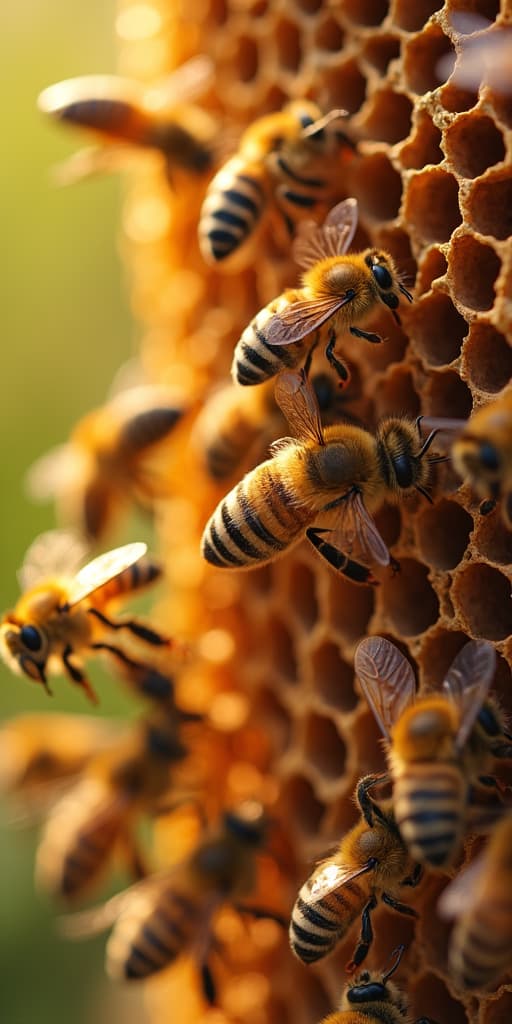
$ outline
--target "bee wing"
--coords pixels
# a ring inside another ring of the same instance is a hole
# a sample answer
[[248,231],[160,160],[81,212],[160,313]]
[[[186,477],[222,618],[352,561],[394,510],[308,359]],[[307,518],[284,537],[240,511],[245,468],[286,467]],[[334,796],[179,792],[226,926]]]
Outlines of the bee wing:
[[438,910],[441,917],[447,919],[457,918],[471,906],[474,889],[485,868],[485,862],[484,855],[479,855],[469,866],[456,876],[442,893],[437,905]]
[[147,545],[142,542],[134,542],[104,553],[88,563],[76,574],[71,587],[68,603],[68,607],[72,607],[117,576],[130,566],[134,564],[144,556],[147,550]]
[[[37,101],[38,109],[47,114],[60,116],[64,115],[75,123],[85,124],[81,117],[86,113],[85,109],[78,110],[79,120],[75,118],[74,108],[79,104],[86,104],[98,117],[98,110],[93,111],[93,104],[105,102],[109,104],[118,103],[124,107],[129,105],[138,106],[142,105],[144,98],[144,91],[141,84],[134,80],[115,75],[100,74],[80,76],[58,82],[44,89],[39,95]],[[109,116],[109,110],[105,105],[105,113]],[[96,126],[96,122],[91,127]]]
[[373,518],[365,507],[362,497],[358,491],[353,491],[348,494],[338,510],[336,524],[331,534],[330,541],[336,546],[364,565],[377,565],[388,566],[390,561],[390,553],[378,530]]
[[36,502],[45,502],[51,500],[64,489],[78,486],[84,471],[86,459],[82,457],[82,451],[70,443],[66,443],[55,447],[35,461],[29,469],[25,477],[25,488],[29,497]]
[[292,252],[296,263],[303,269],[307,269],[326,258],[342,255],[346,253],[353,239],[357,225],[358,215],[358,207],[357,200],[352,197],[343,201],[332,208],[321,227],[313,221],[305,221],[299,224],[297,231],[297,235],[292,247]]
[[111,142],[108,147],[100,146],[90,146],[81,148],[56,165],[51,170],[51,177],[56,186],[63,187],[73,185],[85,179],[99,175],[118,173],[133,165],[135,158],[133,149],[124,144]]
[[26,552],[23,564],[17,575],[21,588],[24,592],[50,576],[66,577],[74,577],[90,551],[86,541],[77,534],[69,530],[51,530],[39,535]]
[[416,691],[414,673],[410,664],[394,644],[382,637],[372,636],[361,641],[355,653],[354,667],[365,696],[385,737],[389,740],[392,727],[404,710],[414,702]]
[[269,344],[278,346],[291,344],[304,338],[319,328],[341,308],[352,300],[353,296],[333,296],[320,299],[305,299],[291,303],[280,312],[272,317],[265,326],[265,341]]
[[484,640],[472,641],[468,642],[455,658],[443,682],[442,688],[445,694],[458,708],[460,715],[460,723],[457,735],[457,744],[459,748],[463,746],[467,739],[489,690],[496,666],[496,653],[491,644]]
[[291,371],[285,371],[278,376],[275,388],[275,398],[297,438],[312,440],[321,446],[325,445],[319,408],[315,393],[304,371],[298,373]]
[[356,869],[352,866],[345,864],[334,863],[328,860],[324,865],[319,867],[309,888],[309,892],[311,897],[314,902],[318,902],[333,891],[337,890],[362,874],[366,873],[369,869],[370,865],[366,864]]
[[154,897],[155,892],[161,891],[162,885],[173,878],[175,871],[174,866],[172,869],[154,874],[137,882],[100,905],[86,910],[64,916],[59,919],[59,930],[67,937],[74,939],[86,938],[100,933],[110,927],[121,915],[127,909],[131,909],[139,899],[151,901]]
[[191,102],[205,93],[212,85],[214,78],[214,63],[205,53],[192,58],[147,89],[144,94],[144,105],[146,109],[154,110],[171,107],[180,103]]

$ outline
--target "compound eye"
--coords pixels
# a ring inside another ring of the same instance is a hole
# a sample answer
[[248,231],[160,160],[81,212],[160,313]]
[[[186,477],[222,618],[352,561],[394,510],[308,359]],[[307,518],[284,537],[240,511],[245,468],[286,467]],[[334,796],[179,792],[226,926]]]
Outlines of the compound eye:
[[39,630],[35,626],[23,626],[20,631],[20,639],[23,645],[29,650],[35,652],[39,651],[42,648],[43,642],[42,636]]
[[366,984],[360,984],[349,989],[347,993],[347,1001],[354,1003],[361,1003],[377,1001],[383,1001],[388,1000],[388,992],[384,984],[376,982],[369,982]]
[[479,455],[482,466],[489,471],[498,471],[500,467],[500,460],[497,452],[493,445],[484,442],[480,447]]
[[393,280],[390,273],[387,268],[380,264],[376,264],[372,266],[372,272],[379,287],[386,290],[392,288],[393,284]]
[[300,116],[300,122],[302,126],[304,129],[308,128],[314,123],[312,117],[309,115],[304,114]]

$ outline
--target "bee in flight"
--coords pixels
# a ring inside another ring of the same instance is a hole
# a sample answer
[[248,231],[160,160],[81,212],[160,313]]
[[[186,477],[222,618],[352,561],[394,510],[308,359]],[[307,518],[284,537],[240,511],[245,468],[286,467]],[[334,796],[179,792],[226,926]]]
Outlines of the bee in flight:
[[301,224],[292,248],[296,263],[304,270],[301,288],[288,289],[258,312],[241,336],[235,348],[232,369],[233,378],[239,385],[254,385],[273,377],[284,369],[295,368],[306,362],[319,340],[321,329],[327,330],[326,357],[343,383],[349,380],[348,368],[334,353],[338,334],[344,331],[373,343],[382,342],[382,337],[355,325],[363,323],[383,304],[390,310],[396,322],[400,324],[398,310],[400,293],[412,302],[412,297],[401,282],[392,257],[387,253],[371,248],[358,253],[347,253],[357,227],[358,211],[357,200],[350,198],[340,203],[331,210],[321,227],[310,221]]
[[241,137],[238,152],[217,173],[209,185],[200,215],[199,228],[199,242],[205,261],[219,266],[232,265],[235,256],[237,269],[250,257],[252,249],[248,242],[255,239],[256,230],[263,222],[267,209],[275,209],[284,219],[289,235],[293,234],[296,222],[319,206],[323,209],[331,205],[339,191],[339,180],[344,160],[353,147],[339,126],[347,112],[335,109],[323,116],[319,107],[310,100],[291,101],[281,112],[271,113],[256,120]]
[[109,617],[110,604],[118,599],[136,592],[157,580],[161,574],[160,566],[146,554],[147,546],[143,543],[132,543],[105,553],[79,568],[84,558],[84,544],[67,531],[50,531],[37,538],[28,551],[19,575],[23,593],[13,610],[5,613],[0,623],[0,654],[11,669],[41,683],[49,693],[47,676],[63,672],[83,689],[90,701],[96,702],[97,698],[83,668],[83,657],[102,651],[121,664],[122,670],[144,675],[144,668],[159,671],[160,661],[165,667],[175,643],[137,618]]
[[94,886],[104,874],[115,853],[120,852],[135,878],[143,877],[147,872],[137,844],[136,827],[145,814],[156,813],[163,800],[172,789],[173,798],[177,791],[173,784],[177,766],[186,758],[187,750],[180,737],[180,713],[176,706],[169,705],[156,711],[131,727],[105,750],[90,760],[80,778],[53,807],[47,820],[37,852],[36,877],[42,887],[56,897],[69,902],[80,898]]
[[357,918],[361,917],[361,932],[351,961],[346,968],[348,972],[355,970],[366,958],[373,940],[371,915],[379,900],[399,913],[416,918],[416,911],[399,900],[402,887],[418,885],[422,871],[413,861],[401,837],[394,819],[391,800],[377,803],[370,795],[371,788],[386,780],[386,776],[369,775],[360,780],[354,793],[361,812],[361,818],[343,837],[336,852],[318,865],[300,890],[292,912],[289,932],[292,951],[299,959],[308,964],[313,963],[329,954],[346,935]]
[[38,107],[44,113],[60,121],[93,133],[107,147],[87,149],[78,154],[65,166],[60,176],[63,183],[100,171],[115,169],[133,149],[147,149],[157,151],[163,156],[169,178],[177,168],[198,177],[213,169],[215,127],[211,118],[191,102],[211,85],[213,74],[212,62],[205,56],[199,56],[187,62],[164,79],[148,87],[134,80],[112,75],[88,75],[61,81],[43,90],[38,98]]
[[[387,972],[363,970],[348,983],[343,993],[339,1009],[322,1020],[321,1024],[374,1024],[398,1024],[413,1023],[409,1015],[408,999],[395,983],[389,980],[399,967],[405,946],[400,945],[395,952],[397,958]],[[430,1018],[420,1017],[413,1024],[435,1024]]]
[[71,916],[67,921],[66,932],[72,937],[82,937],[104,929],[115,922],[106,950],[107,971],[114,979],[135,980],[144,979],[169,966],[184,954],[191,955],[198,964],[205,998],[213,1005],[216,997],[215,985],[209,962],[215,942],[214,932],[215,916],[223,905],[230,902],[239,913],[273,919],[282,924],[282,919],[270,910],[240,903],[254,888],[256,880],[256,854],[263,845],[267,829],[267,819],[262,807],[255,801],[246,801],[235,809],[225,812],[217,828],[206,834],[189,856],[179,864],[146,879],[108,901],[102,908]]
[[68,442],[43,455],[29,470],[27,485],[30,495],[37,500],[55,498],[63,521],[71,522],[92,540],[100,540],[108,533],[123,508],[131,500],[145,506],[170,493],[170,484],[165,479],[162,454],[168,455],[168,441],[184,410],[164,389],[148,386],[122,390],[103,406],[87,414],[75,427]]
[[508,813],[496,826],[483,853],[455,878],[444,891],[439,902],[440,916],[456,920],[450,939],[448,958],[450,973],[456,986],[463,991],[488,988],[497,984],[501,976],[512,968],[512,817]]
[[[330,566],[355,582],[376,583],[368,567],[376,564],[386,566],[391,563],[391,556],[370,514],[386,500],[398,500],[415,490],[425,495],[429,460],[425,456],[433,439],[433,432],[422,444],[416,426],[405,418],[389,418],[382,421],[375,434],[355,425],[343,423],[323,428],[315,395],[303,370],[302,373],[282,373],[276,384],[276,399],[298,439],[275,442],[272,457],[255,468],[221,501],[206,525],[202,540],[202,552],[206,560],[217,567],[236,569],[256,567],[271,561],[305,536]],[[331,511],[336,513],[336,525],[331,529],[312,526],[320,515]]]
[[511,738],[505,731],[499,710],[486,698],[496,667],[496,654],[491,644],[484,641],[469,641],[455,658],[443,681],[441,693],[429,693],[416,699],[416,685],[412,666],[397,648],[385,638],[374,636],[361,641],[355,653],[355,669],[364,694],[388,743],[388,761],[393,784],[393,802],[396,821],[412,857],[417,861],[444,870],[458,853],[471,820],[471,804],[475,799],[475,787],[480,783],[494,784],[485,774],[496,758],[510,758],[512,751]]

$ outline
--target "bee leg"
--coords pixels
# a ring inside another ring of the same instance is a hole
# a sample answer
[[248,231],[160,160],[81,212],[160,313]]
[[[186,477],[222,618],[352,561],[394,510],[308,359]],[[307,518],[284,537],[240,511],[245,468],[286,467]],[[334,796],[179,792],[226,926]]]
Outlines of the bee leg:
[[145,878],[149,874],[148,867],[138,848],[133,836],[127,834],[124,838],[124,842],[126,861],[129,873],[137,880]]
[[377,899],[373,895],[366,904],[362,912],[361,919],[361,934],[351,961],[346,966],[345,970],[349,973],[353,973],[366,957],[370,948],[373,938],[373,931],[371,923],[371,912],[377,905]]
[[382,901],[399,913],[417,918],[419,916],[417,911],[413,908],[397,900],[386,892],[384,892],[381,897]]
[[379,335],[375,333],[365,331],[359,328],[353,326],[348,329],[353,336],[364,339],[372,343],[379,343],[383,341],[383,338]]
[[164,646],[173,643],[169,638],[165,638],[155,631],[135,620],[129,620],[118,622],[110,620],[105,614],[94,608],[89,608],[88,613],[93,615],[110,628],[114,630],[127,629],[139,638],[150,644],[157,646]]
[[201,980],[201,986],[205,999],[211,1007],[216,1004],[216,987],[212,972],[207,962],[203,962],[199,968]]
[[313,546],[335,571],[339,572],[354,582],[368,584],[376,586],[378,581],[373,575],[370,569],[354,561],[333,545],[322,539],[321,535],[332,531],[325,529],[309,527],[306,531],[306,537]]
[[85,691],[86,695],[91,702],[95,704],[99,702],[96,694],[92,686],[84,674],[78,666],[71,661],[71,656],[73,652],[71,646],[67,645],[62,654],[62,661],[68,675],[71,680],[81,686]]
[[233,903],[234,909],[241,915],[253,916],[256,919],[268,919],[275,922],[285,929],[287,929],[289,925],[289,919],[277,913],[263,907],[253,906],[248,906],[241,904]]
[[389,774],[385,772],[378,775],[369,775],[362,778],[359,782],[356,789],[356,800],[369,827],[373,827],[374,821],[374,816],[382,820],[386,820],[378,805],[369,795],[369,790],[376,785],[383,784],[389,781]]
[[340,379],[340,386],[347,386],[350,379],[350,374],[345,364],[334,355],[334,348],[337,338],[336,332],[331,328],[329,331],[329,338],[325,353],[328,360]]
[[403,886],[416,887],[422,879],[424,871],[423,870],[423,866],[417,863],[411,875],[402,880],[401,885]]

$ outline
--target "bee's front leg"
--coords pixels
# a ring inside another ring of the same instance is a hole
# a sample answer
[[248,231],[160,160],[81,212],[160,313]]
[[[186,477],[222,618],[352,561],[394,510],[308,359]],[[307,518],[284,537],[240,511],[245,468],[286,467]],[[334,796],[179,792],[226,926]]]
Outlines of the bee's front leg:
[[114,630],[127,629],[140,639],[154,646],[171,646],[173,641],[159,633],[134,619],[117,622],[109,619],[105,614],[94,608],[89,608],[88,613],[94,616],[109,628]]
[[350,372],[344,363],[334,355],[334,349],[337,338],[334,328],[329,328],[328,343],[325,352],[327,359],[337,374],[340,380],[340,387],[346,387],[350,380]]
[[73,651],[70,645],[67,645],[62,654],[62,661],[68,677],[83,688],[88,699],[94,704],[98,704],[98,698],[92,686],[80,667],[71,661],[71,657]]
[[353,973],[356,968],[361,964],[366,957],[373,941],[373,931],[371,921],[371,913],[375,908],[377,904],[377,900],[375,896],[371,896],[363,909],[361,917],[361,931],[359,940],[353,955],[352,961],[346,964],[346,969],[347,973]]

